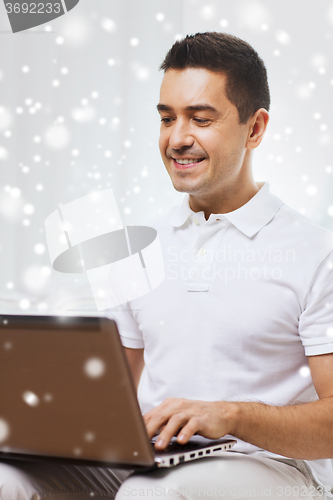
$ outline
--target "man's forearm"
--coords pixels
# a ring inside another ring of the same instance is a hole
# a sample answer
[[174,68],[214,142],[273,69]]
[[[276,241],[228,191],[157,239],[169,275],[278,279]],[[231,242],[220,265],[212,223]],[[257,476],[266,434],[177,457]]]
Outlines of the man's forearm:
[[245,402],[231,403],[230,410],[230,422],[231,434],[238,438],[271,452],[292,458],[310,460],[328,458],[333,458],[333,398],[326,398],[315,402],[291,406],[271,406],[260,403]]

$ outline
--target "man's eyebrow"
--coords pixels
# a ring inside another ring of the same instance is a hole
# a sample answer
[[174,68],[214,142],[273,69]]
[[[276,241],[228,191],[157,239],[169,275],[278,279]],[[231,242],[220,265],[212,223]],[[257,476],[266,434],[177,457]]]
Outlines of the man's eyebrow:
[[218,111],[212,106],[208,104],[196,104],[198,105],[189,106],[185,107],[186,111],[210,111],[214,113],[218,113]]
[[161,104],[160,103],[157,105],[157,109],[160,113],[160,111],[172,111],[172,107],[171,107],[167,105]]
[[[208,104],[196,104],[198,105],[193,105],[185,107],[185,111],[209,111],[214,113],[217,114],[218,112],[214,107]],[[173,111],[173,107],[163,104],[158,104],[156,109],[160,112],[161,111]]]

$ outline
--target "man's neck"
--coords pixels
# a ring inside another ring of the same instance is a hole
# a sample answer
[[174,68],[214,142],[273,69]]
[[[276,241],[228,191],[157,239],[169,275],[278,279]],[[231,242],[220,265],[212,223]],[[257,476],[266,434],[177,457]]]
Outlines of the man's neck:
[[253,181],[253,182],[246,187],[246,189],[235,189],[230,189],[219,193],[215,198],[211,196],[208,200],[204,197],[198,197],[190,194],[189,201],[190,208],[195,212],[203,211],[205,215],[205,219],[208,220],[211,214],[219,214],[228,213],[238,209],[249,201],[259,190],[261,186]]

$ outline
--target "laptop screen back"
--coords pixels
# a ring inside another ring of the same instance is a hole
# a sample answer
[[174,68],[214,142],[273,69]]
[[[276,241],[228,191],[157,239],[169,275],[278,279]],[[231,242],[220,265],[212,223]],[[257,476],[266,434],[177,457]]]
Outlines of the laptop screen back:
[[0,452],[78,459],[110,464],[153,465],[153,455],[139,409],[133,384],[115,323],[105,318],[95,318],[24,316],[0,316],[0,428]]

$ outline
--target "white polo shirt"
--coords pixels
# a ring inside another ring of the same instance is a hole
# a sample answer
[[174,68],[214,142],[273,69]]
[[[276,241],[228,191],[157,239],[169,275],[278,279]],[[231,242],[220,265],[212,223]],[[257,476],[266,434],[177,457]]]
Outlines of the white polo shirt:
[[[144,348],[145,365],[139,387],[138,397],[143,413],[158,405],[167,397],[181,397],[200,400],[255,401],[273,405],[285,405],[308,402],[318,399],[308,370],[307,356],[333,352],[333,234],[312,222],[287,206],[278,198],[270,193],[269,186],[266,182],[251,200],[235,211],[224,214],[211,214],[207,221],[203,212],[194,213],[190,208],[187,194],[182,204],[152,224],[158,231],[164,256],[166,277],[160,286],[146,295],[130,302],[124,308],[110,313],[117,321],[124,346],[132,348]],[[317,479],[327,487],[333,486],[333,476],[329,460],[309,461]],[[240,441],[235,449],[250,452],[258,448]]]

